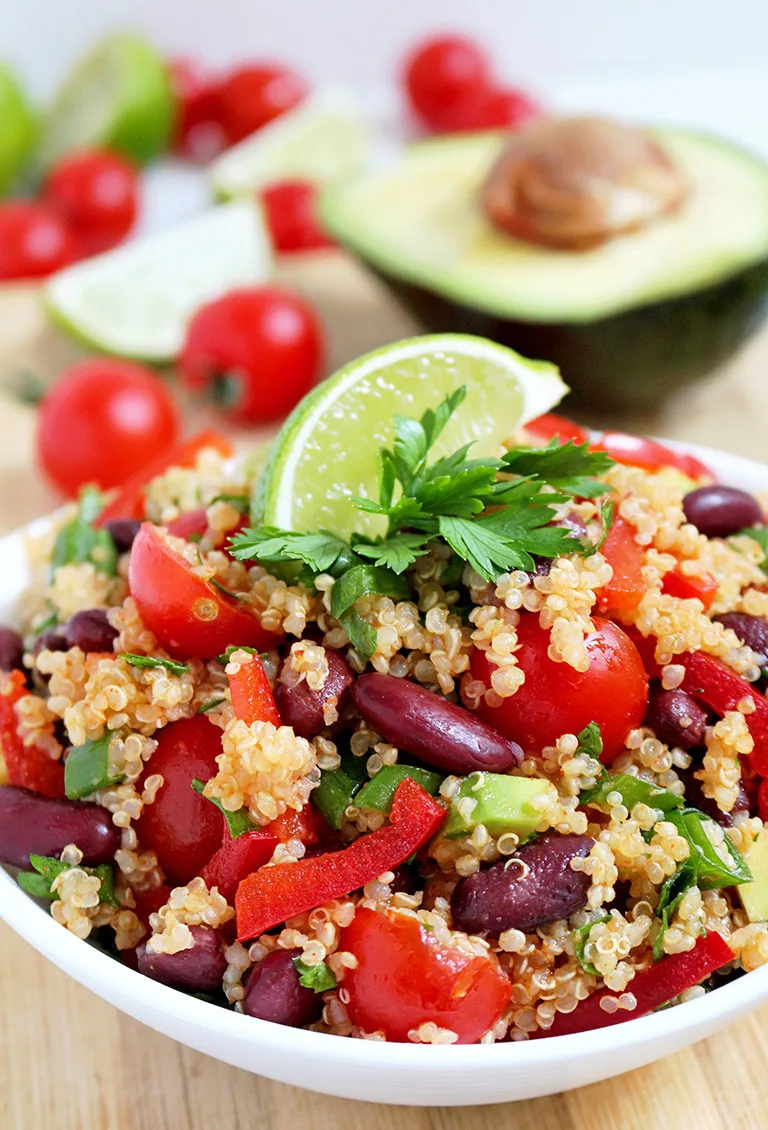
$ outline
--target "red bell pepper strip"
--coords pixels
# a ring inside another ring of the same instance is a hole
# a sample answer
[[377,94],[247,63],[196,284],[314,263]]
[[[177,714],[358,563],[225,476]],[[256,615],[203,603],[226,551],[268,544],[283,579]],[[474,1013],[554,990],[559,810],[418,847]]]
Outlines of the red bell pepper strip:
[[290,808],[267,825],[267,831],[276,837],[279,842],[285,843],[292,839],[298,839],[306,846],[317,844],[319,839],[316,823],[317,813],[306,803],[300,811]]
[[445,809],[411,778],[404,778],[396,791],[390,816],[390,825],[362,836],[345,849],[262,869],[239,884],[235,902],[239,940],[253,938],[290,918],[315,908],[332,899],[344,896],[404,862],[439,829],[446,816]]
[[682,599],[698,598],[704,606],[705,611],[711,607],[718,589],[718,583],[709,573],[690,575],[682,572],[680,563],[663,577],[663,593]]
[[201,877],[210,889],[215,886],[228,902],[232,902],[240,882],[265,864],[271,857],[278,842],[277,838],[266,830],[252,830],[232,839],[227,833],[221,847],[201,870]]
[[699,983],[717,969],[734,960],[735,955],[720,934],[710,930],[705,937],[701,937],[691,951],[667,956],[656,964],[637,974],[625,990],[636,998],[636,1007],[630,1011],[619,1007],[614,1011],[605,1011],[601,1002],[610,998],[617,1001],[622,994],[605,989],[594,994],[569,1013],[557,1013],[552,1027],[536,1034],[542,1036],[556,1036],[574,1034],[618,1024],[644,1015],[665,1004]]
[[637,607],[647,590],[647,582],[642,572],[645,550],[636,540],[635,530],[633,526],[620,517],[616,517],[602,550],[603,554],[613,570],[613,576],[610,582],[598,590],[598,607],[602,613],[609,609],[619,611],[631,611]]
[[270,722],[276,727],[280,726],[281,722],[272,691],[263,665],[258,655],[253,655],[248,662],[242,663],[237,672],[228,676],[230,692],[233,708],[237,718],[249,725],[253,722],[260,721]]
[[234,450],[228,439],[215,431],[210,430],[201,432],[189,439],[173,447],[146,465],[122,485],[117,494],[107,505],[96,520],[96,526],[102,526],[108,521],[118,518],[129,518],[140,519],[145,516],[144,501],[144,489],[149,482],[172,466],[193,467],[200,451],[207,447],[215,447],[223,456],[230,456]]
[[709,482],[715,482],[716,478],[709,469],[693,455],[677,452],[650,438],[618,432],[607,431],[591,445],[591,450],[605,452],[620,464],[640,467],[650,472],[656,472],[666,467],[675,468],[696,481],[705,479]]
[[768,777],[768,702],[758,689],[716,658],[702,652],[693,652],[674,657],[673,662],[684,666],[686,672],[682,687],[687,692],[703,701],[722,717],[726,712],[737,710],[740,702],[746,698],[751,700],[755,707],[753,712],[744,716],[754,742],[754,749],[750,757],[751,764],[760,776]]
[[45,750],[36,745],[26,745],[18,732],[19,719],[15,708],[18,701],[28,693],[24,672],[15,670],[9,673],[0,672],[0,761],[4,761],[8,776],[8,780],[11,785],[28,789],[48,797],[60,798],[65,796],[63,763],[53,759]]

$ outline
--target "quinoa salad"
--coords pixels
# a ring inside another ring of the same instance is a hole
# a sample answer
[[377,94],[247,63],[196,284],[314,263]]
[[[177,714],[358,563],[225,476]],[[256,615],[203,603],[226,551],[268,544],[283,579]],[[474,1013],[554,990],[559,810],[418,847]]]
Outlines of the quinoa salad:
[[285,530],[259,522],[256,474],[235,461],[220,436],[202,435],[111,497],[89,488],[29,544],[32,578],[12,627],[0,628],[0,857],[62,927],[154,980],[255,1018],[355,1038],[437,1044],[518,1041],[603,1028],[701,995],[768,962],[768,560],[768,531],[759,499],[718,481],[701,462],[649,440],[613,433],[589,433],[559,416],[542,416],[512,434],[494,457],[477,458],[465,447],[435,460],[430,449],[464,396],[460,387],[419,418],[396,417],[392,447],[381,450],[378,500],[358,499],[359,512],[386,519],[379,534]]

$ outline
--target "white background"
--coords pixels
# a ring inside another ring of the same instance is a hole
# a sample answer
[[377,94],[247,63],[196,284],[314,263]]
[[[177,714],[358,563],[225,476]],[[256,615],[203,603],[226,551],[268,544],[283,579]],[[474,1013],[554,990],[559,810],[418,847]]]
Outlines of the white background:
[[141,28],[168,51],[186,51],[220,65],[249,55],[288,60],[313,79],[379,85],[391,78],[404,47],[418,35],[434,29],[465,28],[492,45],[506,75],[532,84],[548,74],[608,68],[624,73],[629,69],[764,66],[768,60],[768,0],[0,0],[0,54],[17,62],[37,92],[45,94],[91,39],[117,26]]

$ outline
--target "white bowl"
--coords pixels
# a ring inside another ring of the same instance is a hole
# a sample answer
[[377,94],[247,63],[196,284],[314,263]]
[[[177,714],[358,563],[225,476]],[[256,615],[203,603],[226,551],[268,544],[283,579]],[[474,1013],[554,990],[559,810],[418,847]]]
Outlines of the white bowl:
[[[143,977],[66,932],[0,868],[0,916],[34,947],[79,982],[136,1019],[189,1046],[225,1062],[272,1079],[340,1097],[384,1103],[427,1105],[474,1105],[538,1097],[602,1080],[665,1057],[720,1029],[768,1000],[768,965],[691,1002],[610,1028],[581,1034],[520,1043],[450,1047],[358,1041],[279,1026],[216,1007]],[[674,445],[699,455],[728,484],[755,490],[768,490],[768,466],[704,448]],[[0,541],[0,623],[11,616],[27,572],[18,532]]]

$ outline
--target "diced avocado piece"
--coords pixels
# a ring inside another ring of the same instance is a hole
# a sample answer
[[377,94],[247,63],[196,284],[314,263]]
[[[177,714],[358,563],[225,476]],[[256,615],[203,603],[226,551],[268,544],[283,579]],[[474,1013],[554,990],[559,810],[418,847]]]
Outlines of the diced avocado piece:
[[325,228],[380,277],[429,333],[460,330],[485,336],[532,357],[543,357],[559,366],[572,389],[571,399],[599,409],[644,410],[724,362],[763,320],[768,286],[768,164],[723,138],[668,127],[650,132],[692,185],[691,195],[675,213],[595,248],[576,252],[543,247],[516,239],[490,224],[479,203],[480,187],[507,140],[502,131],[456,134],[418,142],[406,148],[397,162],[339,180],[328,188],[320,204]]
[[405,777],[411,777],[431,795],[436,795],[444,778],[443,775],[419,767],[399,764],[392,766],[384,766],[357,794],[354,801],[356,807],[383,811],[389,813],[396,790]]
[[[442,831],[443,837],[452,838],[470,834],[476,826],[483,824],[493,837],[509,832],[515,833],[522,840],[528,838],[534,831],[541,818],[541,812],[531,805],[532,798],[546,792],[550,783],[540,778],[519,777],[485,772],[474,772],[464,780],[457,794],[453,797],[447,822]],[[477,802],[470,814],[462,815],[460,802],[466,797]]]
[[744,908],[751,923],[764,922],[768,921],[768,829],[764,828],[748,848],[742,853],[753,875],[753,881],[739,886],[738,891]]

